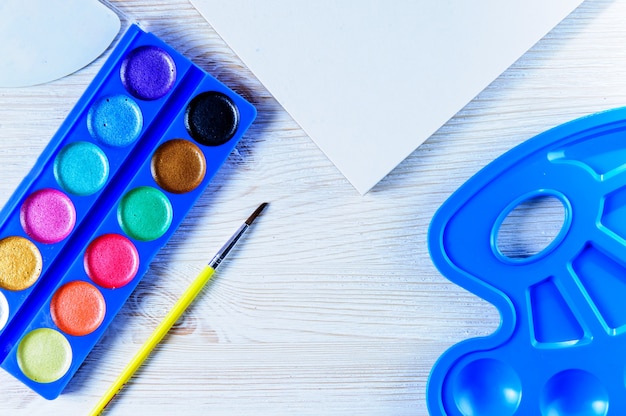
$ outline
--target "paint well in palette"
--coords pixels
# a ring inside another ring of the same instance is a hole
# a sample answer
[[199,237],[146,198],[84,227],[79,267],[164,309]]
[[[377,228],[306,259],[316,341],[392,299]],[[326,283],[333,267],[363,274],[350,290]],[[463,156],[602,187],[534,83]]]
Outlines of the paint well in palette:
[[235,133],[239,124],[239,113],[237,107],[229,97],[224,94],[217,92],[204,92],[193,98],[187,106],[185,118],[185,126],[190,136],[196,141],[202,145],[209,146],[219,146],[229,141]]
[[77,281],[68,282],[56,291],[51,301],[50,308],[51,317],[56,326],[65,333],[70,335],[79,336],[90,334],[98,328],[104,319],[106,308],[106,303],[104,298],[100,291],[93,285],[84,281],[77,280]]
[[20,221],[25,232],[36,241],[47,244],[57,243],[63,240],[70,234],[74,227],[76,219],[76,212],[73,204],[70,198],[65,194],[58,190],[50,188],[44,188],[33,193],[23,202],[20,213]]
[[5,327],[8,321],[10,311],[8,302],[5,295],[1,292],[0,293],[0,332]]
[[80,196],[88,196],[100,190],[105,184],[108,178],[109,172],[109,165],[107,157],[103,150],[95,144],[84,141],[67,144],[59,153],[55,159],[54,164],[54,175],[59,185],[68,193]]
[[17,353],[17,359],[19,367],[25,376],[34,381],[41,383],[50,383],[59,379],[65,375],[70,366],[72,358],[72,351],[71,346],[66,337],[56,330],[49,328],[39,328],[28,333],[20,342]]
[[170,202],[166,195],[161,191],[153,187],[147,186],[142,186],[133,189],[123,196],[118,206],[117,216],[119,224],[126,234],[135,239],[142,241],[152,241],[162,236],[169,229],[173,216],[173,210]]
[[92,281],[102,287],[111,289],[118,288],[125,286],[135,277],[139,267],[139,254],[134,244],[127,238],[119,234],[105,234],[98,237],[91,242],[85,252],[83,261],[86,274]]
[[36,245],[26,238],[18,236],[11,236],[0,240],[0,275],[0,288],[12,291],[19,291],[24,290],[30,287],[36,282],[40,275],[42,270],[42,257],[40,252]]
[[114,147],[125,147],[135,142],[138,138],[142,130],[143,124],[143,116],[140,108],[136,102],[130,97],[123,95],[115,95],[102,98],[96,101],[91,107],[88,113],[87,122],[87,127],[92,137],[97,140],[106,145]]
[[175,63],[171,56],[161,48],[151,45],[146,45],[135,49],[125,58],[122,64],[120,72],[121,81],[124,86],[133,96],[142,100],[155,100],[161,98],[169,92],[175,83],[176,77],[176,68]]
[[187,193],[195,189],[201,183],[205,176],[206,170],[206,160],[201,150],[193,143],[187,140],[181,139],[175,139],[163,143],[155,152],[151,160],[151,172],[155,181],[163,190],[177,194]]

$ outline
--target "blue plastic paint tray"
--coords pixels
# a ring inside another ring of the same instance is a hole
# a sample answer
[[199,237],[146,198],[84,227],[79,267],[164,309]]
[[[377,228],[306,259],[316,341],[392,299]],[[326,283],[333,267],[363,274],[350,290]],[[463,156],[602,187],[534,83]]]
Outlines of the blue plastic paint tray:
[[[495,305],[501,316],[501,326],[489,337],[469,339],[454,346],[443,354],[433,368],[428,382],[427,401],[431,415],[496,416],[521,415],[569,416],[574,415],[626,415],[626,230],[626,107],[574,120],[538,135],[500,157],[470,179],[445,202],[433,218],[429,232],[429,249],[434,264],[450,280]],[[515,207],[538,196],[549,196],[561,202],[565,212],[563,227],[554,240],[540,252],[525,258],[510,258],[503,254],[496,243],[502,222]]]
[[53,399],[61,393],[144,275],[157,252],[171,237],[255,118],[256,110],[251,104],[158,38],[133,24],[127,31],[23,181],[0,213],[0,361],[3,368],[43,397]]

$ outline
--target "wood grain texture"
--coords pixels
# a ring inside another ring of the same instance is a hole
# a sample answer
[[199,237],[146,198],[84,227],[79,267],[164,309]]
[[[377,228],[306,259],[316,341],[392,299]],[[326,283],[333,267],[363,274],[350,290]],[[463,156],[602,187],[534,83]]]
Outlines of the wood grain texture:
[[[623,105],[626,94],[626,1],[589,0],[522,57],[365,196],[360,196],[186,0],[115,0],[113,4],[255,104],[260,112],[257,120],[168,244],[156,257],[148,273],[63,394],[53,402],[42,399],[6,373],[0,371],[1,415],[81,415],[89,411],[208,259],[261,201],[271,204],[219,271],[217,276],[114,403],[106,414],[318,415],[426,415],[426,378],[434,362],[449,346],[469,337],[490,335],[500,320],[494,307],[447,281],[431,264],[426,244],[428,226],[433,213],[456,188],[496,157],[534,135],[573,118]],[[5,203],[103,62],[104,57],[72,76],[36,88],[0,89],[0,203]],[[549,228],[559,223],[557,215],[539,219]],[[406,134],[411,135],[411,121],[406,119]]]

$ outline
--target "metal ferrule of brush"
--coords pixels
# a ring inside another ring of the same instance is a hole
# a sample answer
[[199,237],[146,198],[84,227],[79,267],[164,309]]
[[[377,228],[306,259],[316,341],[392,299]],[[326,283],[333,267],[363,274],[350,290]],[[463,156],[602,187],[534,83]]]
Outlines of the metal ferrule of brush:
[[248,223],[243,223],[239,228],[227,242],[225,243],[208,264],[208,265],[214,269],[218,269],[217,268],[232,249],[236,245],[238,241],[249,227]]

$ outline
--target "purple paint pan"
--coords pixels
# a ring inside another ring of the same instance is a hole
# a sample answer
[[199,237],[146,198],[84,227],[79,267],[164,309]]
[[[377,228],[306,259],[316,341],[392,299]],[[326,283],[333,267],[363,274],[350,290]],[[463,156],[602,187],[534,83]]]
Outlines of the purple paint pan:
[[133,96],[142,100],[153,100],[161,98],[170,91],[176,79],[176,66],[174,61],[170,55],[161,48],[151,45],[146,45],[133,50],[125,59],[122,64],[120,74],[123,85]]

